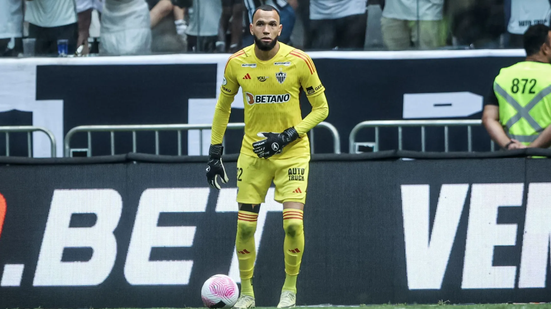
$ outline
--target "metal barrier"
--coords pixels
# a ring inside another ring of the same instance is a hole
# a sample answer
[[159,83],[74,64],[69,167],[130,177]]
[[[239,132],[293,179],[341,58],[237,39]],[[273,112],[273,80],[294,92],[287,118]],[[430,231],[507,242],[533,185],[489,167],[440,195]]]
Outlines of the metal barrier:
[[[69,157],[71,152],[70,143],[72,136],[79,132],[87,132],[87,156],[91,156],[92,148],[92,132],[110,132],[110,147],[111,155],[115,155],[115,132],[132,132],[132,146],[133,152],[136,152],[137,146],[136,131],[151,131],[155,132],[155,154],[159,156],[159,131],[177,131],[178,156],[182,156],[181,132],[189,130],[200,130],[199,138],[200,154],[203,155],[203,139],[202,134],[203,130],[210,130],[212,126],[209,124],[164,124],[162,125],[102,125],[80,126],[74,128],[69,131],[65,137],[64,144],[64,153],[65,157]],[[333,149],[336,154],[340,154],[340,139],[337,129],[329,123],[325,122],[321,122],[317,127],[323,127],[329,130],[334,139]],[[226,129],[243,129],[246,125],[243,123],[229,123]],[[314,130],[310,130],[311,147],[312,154],[314,148],[314,144],[313,140]]]
[[[358,153],[356,146],[357,145],[356,138],[358,131],[364,128],[375,128],[375,140],[373,144],[373,152],[379,151],[379,127],[398,127],[398,146],[399,150],[402,150],[402,127],[421,127],[421,132],[422,152],[425,152],[425,127],[444,127],[445,145],[445,152],[448,152],[449,148],[449,136],[448,127],[453,126],[467,126],[468,142],[468,152],[472,152],[472,126],[478,126],[482,125],[482,120],[391,120],[387,121],[364,121],[356,125],[352,130],[349,136],[349,153]],[[491,151],[495,151],[495,145],[492,140],[491,145]]]
[[0,126],[0,132],[5,132],[5,138],[6,156],[10,156],[10,141],[9,134],[19,132],[27,132],[27,149],[28,157],[32,157],[32,147],[31,132],[40,132],[44,133],[48,137],[50,141],[51,153],[51,157],[54,158],[56,157],[56,142],[54,134],[46,128],[31,126]]

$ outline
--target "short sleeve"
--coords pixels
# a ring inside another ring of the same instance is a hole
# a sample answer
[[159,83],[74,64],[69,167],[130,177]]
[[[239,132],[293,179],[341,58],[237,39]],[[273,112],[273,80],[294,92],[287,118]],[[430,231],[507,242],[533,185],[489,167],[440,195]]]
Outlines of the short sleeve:
[[488,93],[484,101],[484,106],[488,105],[492,105],[499,106],[498,98],[497,97],[494,91],[493,86]]

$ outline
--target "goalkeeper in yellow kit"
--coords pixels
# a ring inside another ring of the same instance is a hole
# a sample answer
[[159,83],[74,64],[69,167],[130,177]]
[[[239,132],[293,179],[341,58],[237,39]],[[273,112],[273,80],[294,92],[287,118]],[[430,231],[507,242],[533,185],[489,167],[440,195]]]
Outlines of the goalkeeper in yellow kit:
[[[241,281],[241,294],[234,308],[241,309],[256,307],[252,280],[256,255],[254,235],[260,207],[272,182],[275,184],[275,200],[283,204],[284,252],[286,278],[284,283],[278,308],[294,307],[296,302],[296,283],[304,249],[303,214],[309,170],[310,148],[306,133],[328,116],[328,106],[323,87],[311,58],[303,52],[277,41],[282,29],[279,14],[272,6],[264,5],[257,8],[249,28],[256,42],[232,55],[226,65],[221,91],[214,114],[207,172],[207,180],[212,187],[220,189],[217,176],[224,182],[229,181],[221,159],[223,151],[222,141],[228,122],[233,100],[240,86],[243,92],[244,100],[245,133],[237,166],[237,201],[239,205],[236,245]],[[312,107],[310,114],[302,120],[299,99],[301,87],[305,92]]]

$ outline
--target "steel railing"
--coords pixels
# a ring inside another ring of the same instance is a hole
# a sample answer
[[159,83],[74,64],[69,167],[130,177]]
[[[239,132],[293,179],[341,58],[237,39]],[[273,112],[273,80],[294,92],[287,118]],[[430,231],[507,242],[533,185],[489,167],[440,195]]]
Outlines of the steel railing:
[[10,133],[23,132],[27,132],[27,149],[28,157],[32,157],[32,142],[31,133],[36,132],[41,132],[45,134],[49,138],[51,150],[50,154],[52,158],[56,157],[56,142],[54,134],[49,130],[45,128],[32,126],[0,126],[0,133],[5,133],[5,145],[6,151],[5,155],[10,157]]
[[[398,149],[402,151],[402,127],[421,127],[421,146],[422,152],[425,152],[426,146],[426,136],[425,127],[444,127],[445,148],[445,152],[449,152],[449,127],[467,126],[467,136],[468,152],[472,152],[472,126],[482,126],[482,120],[389,120],[387,121],[364,121],[356,125],[352,130],[349,136],[349,153],[357,153],[356,146],[358,143],[356,140],[357,133],[362,129],[367,128],[375,128],[375,140],[373,144],[373,152],[379,151],[379,128],[384,127],[394,127],[398,129]],[[495,144],[491,141],[491,151],[495,151]]]
[[[163,124],[159,125],[101,125],[79,126],[72,129],[66,134],[64,142],[64,152],[66,157],[69,157],[71,150],[70,145],[71,139],[76,133],[83,132],[87,132],[87,155],[91,157],[92,147],[92,132],[110,132],[110,149],[111,155],[115,155],[115,132],[132,132],[132,146],[133,152],[136,152],[137,144],[136,132],[141,131],[153,131],[155,134],[155,154],[159,156],[159,132],[164,131],[177,131],[178,156],[182,156],[182,145],[181,138],[182,131],[193,130],[200,130],[199,139],[200,154],[203,155],[203,138],[202,134],[203,130],[210,130],[212,126],[209,124]],[[333,147],[336,154],[340,153],[340,139],[337,129],[329,123],[325,122],[321,122],[317,127],[322,127],[328,129],[333,136],[334,142]],[[229,123],[226,129],[243,129],[246,125],[243,123]],[[313,138],[314,130],[310,130],[311,144],[312,153],[314,146]]]

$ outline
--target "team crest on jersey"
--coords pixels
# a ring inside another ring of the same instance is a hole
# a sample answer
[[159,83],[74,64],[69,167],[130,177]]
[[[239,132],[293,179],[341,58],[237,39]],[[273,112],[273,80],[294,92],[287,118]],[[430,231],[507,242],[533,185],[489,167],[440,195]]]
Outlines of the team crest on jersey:
[[287,74],[284,72],[281,71],[275,74],[277,79],[280,84],[281,84],[285,81]]
[[261,82],[265,82],[268,78],[268,76],[257,76],[257,79]]

